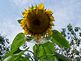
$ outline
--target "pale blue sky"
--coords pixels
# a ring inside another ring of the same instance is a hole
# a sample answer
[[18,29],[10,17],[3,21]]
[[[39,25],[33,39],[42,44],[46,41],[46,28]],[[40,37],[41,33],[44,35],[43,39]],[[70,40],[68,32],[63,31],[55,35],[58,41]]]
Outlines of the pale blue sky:
[[48,8],[52,10],[54,14],[53,14],[55,18],[55,27],[53,28],[60,30],[62,28],[68,26],[66,25],[70,23],[74,26],[81,26],[81,0],[0,0],[0,33],[4,35],[8,35],[7,36],[10,40],[11,42],[12,40],[15,36],[16,34],[23,31],[18,22],[16,21],[21,18],[22,18],[22,15],[21,15],[25,8],[28,8],[29,6],[41,3],[44,3],[45,4],[45,8]]

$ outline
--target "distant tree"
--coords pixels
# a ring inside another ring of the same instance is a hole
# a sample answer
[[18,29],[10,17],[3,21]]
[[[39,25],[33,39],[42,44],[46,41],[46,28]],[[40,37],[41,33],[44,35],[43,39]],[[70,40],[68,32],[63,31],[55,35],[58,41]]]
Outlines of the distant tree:
[[2,57],[8,50],[9,52],[9,45],[8,47],[9,42],[10,41],[6,38],[2,36],[1,35],[0,33],[0,61],[2,61]]
[[72,59],[72,61],[81,61],[81,28],[79,27],[72,27],[72,25],[70,23],[67,27],[62,29],[62,32],[61,32],[64,37],[68,40],[71,47],[72,48],[65,49],[58,47],[56,47],[56,51],[61,54]]

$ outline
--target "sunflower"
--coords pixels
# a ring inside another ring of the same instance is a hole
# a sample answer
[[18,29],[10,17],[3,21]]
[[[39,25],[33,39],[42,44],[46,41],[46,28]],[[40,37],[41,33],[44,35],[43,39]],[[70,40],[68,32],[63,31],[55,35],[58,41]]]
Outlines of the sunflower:
[[23,18],[20,23],[23,29],[24,29],[24,33],[27,35],[29,35],[33,36],[36,40],[36,42],[39,42],[40,39],[48,36],[52,34],[52,31],[51,30],[53,25],[54,17],[51,15],[53,14],[51,10],[47,9],[44,9],[44,5],[42,4],[40,4],[37,6],[38,5],[30,7],[29,9],[25,9],[25,11],[21,14],[23,14]]

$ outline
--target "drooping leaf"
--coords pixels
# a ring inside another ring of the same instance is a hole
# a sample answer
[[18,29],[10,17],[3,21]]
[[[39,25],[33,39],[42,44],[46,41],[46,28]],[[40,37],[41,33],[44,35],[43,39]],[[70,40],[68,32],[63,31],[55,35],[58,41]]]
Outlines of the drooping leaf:
[[35,55],[37,59],[36,60],[40,59],[42,61],[46,61],[46,60],[50,61],[54,61],[54,45],[50,42],[49,42],[42,44],[37,44],[39,45],[36,44],[33,48]]
[[63,37],[61,33],[56,30],[53,30],[53,33],[51,41],[55,43],[61,47],[68,48],[70,48],[70,46],[67,40]]

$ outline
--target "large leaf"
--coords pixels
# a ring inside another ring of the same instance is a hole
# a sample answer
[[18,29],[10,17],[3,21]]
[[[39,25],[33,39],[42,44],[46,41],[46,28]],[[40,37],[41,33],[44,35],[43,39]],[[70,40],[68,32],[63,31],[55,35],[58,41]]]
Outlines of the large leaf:
[[24,44],[26,40],[25,37],[26,36],[22,33],[21,33],[17,34],[17,35],[14,39],[11,45],[11,52],[13,53],[18,50],[20,46]]
[[7,53],[6,53],[4,57],[3,55],[3,59],[4,59],[12,54],[19,53],[20,52],[19,47],[23,44],[25,43],[26,39],[25,40],[25,35],[22,33],[21,33],[17,34],[17,35],[14,39],[11,45],[11,50]]
[[35,55],[35,59],[38,60],[40,59],[42,61],[46,61],[46,60],[50,61],[54,61],[55,60],[54,51],[54,45],[50,42],[46,42],[48,43],[40,44],[36,44],[33,48]]
[[8,60],[6,61],[12,61],[10,60],[15,61],[31,61],[29,59],[18,55],[14,55]]
[[63,37],[61,33],[56,30],[53,30],[53,33],[51,41],[55,43],[61,47],[68,48],[70,48],[70,46],[67,40]]

